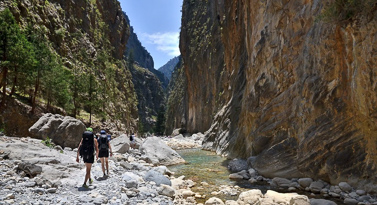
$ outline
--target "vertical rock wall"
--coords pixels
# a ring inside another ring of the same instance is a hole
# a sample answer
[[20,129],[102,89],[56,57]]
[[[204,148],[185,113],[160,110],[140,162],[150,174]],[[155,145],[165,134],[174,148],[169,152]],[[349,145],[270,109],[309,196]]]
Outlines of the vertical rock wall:
[[[264,176],[298,177],[305,176],[322,179],[332,183],[344,181],[371,189],[376,182],[377,150],[377,92],[376,50],[377,40],[377,18],[364,19],[345,25],[320,21],[318,17],[326,4],[331,1],[307,0],[290,1],[286,0],[224,0],[196,2],[188,0],[183,5],[181,40],[181,49],[188,86],[188,120],[187,127],[189,131],[206,131],[205,147],[232,158],[256,156],[253,166]],[[194,22],[202,22],[204,18],[210,18],[207,28],[194,32],[197,26]],[[201,49],[201,44],[191,42],[198,36],[208,48],[218,48],[219,52],[215,53],[210,49]],[[222,93],[220,103],[216,103],[213,97],[215,93]],[[200,9],[207,9],[208,13],[195,13],[193,8]],[[199,32],[208,31],[210,35],[207,39]]]

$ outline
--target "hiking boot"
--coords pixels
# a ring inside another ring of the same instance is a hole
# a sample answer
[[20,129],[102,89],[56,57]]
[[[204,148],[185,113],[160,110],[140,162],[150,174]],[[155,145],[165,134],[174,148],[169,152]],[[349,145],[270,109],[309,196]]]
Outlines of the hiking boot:
[[107,177],[106,176],[105,172],[104,174],[103,172],[103,178]]
[[90,185],[91,183],[92,185],[93,181],[90,177],[89,182]]
[[88,185],[84,184],[83,183],[82,187],[88,189],[90,187]]

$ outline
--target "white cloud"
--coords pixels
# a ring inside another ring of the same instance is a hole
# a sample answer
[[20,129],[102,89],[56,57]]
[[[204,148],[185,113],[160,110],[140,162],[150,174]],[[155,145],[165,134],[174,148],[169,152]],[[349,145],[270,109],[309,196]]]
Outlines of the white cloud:
[[149,34],[145,33],[141,34],[141,38],[146,40],[147,43],[153,44],[157,46],[157,50],[158,50],[167,54],[173,57],[180,55],[179,46],[179,32],[169,32],[163,33],[159,32],[157,33]]

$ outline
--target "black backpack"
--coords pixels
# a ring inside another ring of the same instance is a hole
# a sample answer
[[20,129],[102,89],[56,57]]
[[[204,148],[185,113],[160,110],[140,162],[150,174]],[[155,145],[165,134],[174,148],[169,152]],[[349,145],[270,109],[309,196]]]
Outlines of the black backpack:
[[82,143],[80,149],[80,156],[90,156],[94,154],[94,137],[93,133],[89,131],[85,131],[82,136]]
[[107,135],[101,135],[99,138],[99,148],[100,150],[104,150],[107,151],[109,147],[108,144],[109,140],[108,142],[108,138]]
[[130,137],[130,141],[133,141],[134,140],[134,136],[132,135],[128,136]]

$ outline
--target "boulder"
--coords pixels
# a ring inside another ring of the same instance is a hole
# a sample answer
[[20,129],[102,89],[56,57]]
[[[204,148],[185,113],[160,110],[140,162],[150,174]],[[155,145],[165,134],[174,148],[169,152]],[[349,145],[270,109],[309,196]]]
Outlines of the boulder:
[[298,180],[298,184],[299,183],[301,187],[305,188],[310,186],[310,184],[314,181],[310,178],[301,178]]
[[47,113],[40,118],[33,126],[29,128],[29,131],[33,137],[45,140],[45,139],[50,138],[52,142],[64,148],[66,147],[75,148],[78,146],[82,138],[82,134],[86,129],[85,125],[81,121],[71,117],[67,116],[63,116],[56,114]]
[[322,189],[323,189],[325,185],[320,181],[314,181],[316,182],[312,182],[309,187],[310,191],[314,193],[320,193]]
[[177,164],[185,163],[185,161],[179,154],[164,143],[160,138],[156,137],[148,137],[141,146],[140,149],[141,153],[145,155],[146,158],[148,163],[151,163],[155,165],[165,165],[165,166]]
[[286,188],[286,189],[290,187],[292,182],[289,180],[284,178],[276,177],[272,179],[271,183],[270,183],[272,187],[281,188]]
[[313,205],[336,205],[336,204],[335,202],[323,199],[310,199],[310,204]]
[[162,184],[165,184],[171,186],[172,184],[170,180],[165,176],[163,175],[159,172],[152,170],[150,170],[145,174],[144,179],[146,181],[151,181],[155,182],[158,186]]
[[224,203],[221,199],[214,197],[212,197],[206,201],[205,204],[206,205],[224,205]]
[[123,134],[111,140],[110,143],[112,147],[112,151],[115,152],[122,154],[126,153],[129,149],[130,148],[130,144],[129,137],[127,135]]
[[173,197],[175,194],[175,190],[170,186],[163,184],[161,184],[161,189],[157,192],[161,195],[167,196],[169,197]]
[[248,164],[246,160],[240,159],[235,159],[231,160],[228,164],[228,170],[232,172],[232,173],[241,172],[243,170],[248,170]]
[[237,199],[238,204],[258,204],[261,198],[263,198],[263,195],[261,191],[257,189],[253,189],[245,192],[242,192],[239,196],[238,201]]
[[180,134],[182,129],[180,128],[176,129],[174,129],[171,135],[171,136],[175,137],[173,136],[176,136]]
[[346,182],[340,182],[339,185],[339,187],[342,191],[347,192],[351,192],[352,191],[352,187]]
[[266,194],[264,196],[265,198],[269,198],[273,200],[274,202],[274,204],[290,204],[291,200],[293,204],[294,204],[297,199],[297,204],[300,200],[302,202],[303,200],[303,204],[308,205],[310,205],[309,199],[305,196],[296,194],[297,193],[280,193],[270,190],[268,190]]
[[42,173],[42,167],[29,163],[20,163],[17,168],[18,171],[22,171],[30,178],[32,178],[36,176],[37,175]]

